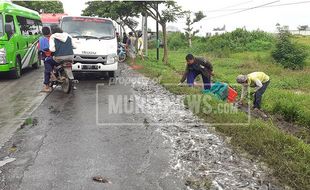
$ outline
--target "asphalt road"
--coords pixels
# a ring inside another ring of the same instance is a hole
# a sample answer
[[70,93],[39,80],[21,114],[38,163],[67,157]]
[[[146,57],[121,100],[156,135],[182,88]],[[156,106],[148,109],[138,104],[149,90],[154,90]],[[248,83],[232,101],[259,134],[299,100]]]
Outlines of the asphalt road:
[[[1,167],[1,177],[0,188],[14,190],[18,189],[25,190],[73,190],[84,189],[91,190],[114,189],[118,190],[163,189],[186,189],[184,181],[177,177],[168,174],[169,166],[169,152],[172,148],[165,143],[163,137],[145,122],[145,116],[140,113],[124,113],[112,114],[108,104],[112,97],[128,97],[134,92],[131,87],[117,84],[111,86],[104,80],[94,79],[92,80],[81,80],[73,94],[68,95],[63,93],[60,89],[56,89],[51,93],[31,116],[36,121],[34,125],[26,126],[16,132],[10,141],[6,143],[1,152],[1,158],[15,158],[16,160]],[[109,183],[99,183],[92,180],[93,176],[103,176]],[[132,102],[127,99],[120,104],[127,106]]]
[[[238,189],[277,190],[282,189],[273,185],[273,179],[268,168],[257,160],[247,158],[230,148],[229,139],[217,134],[211,126],[200,119],[184,106],[184,97],[172,94],[161,86],[124,65],[121,65],[118,83],[110,85],[108,80],[87,77],[82,79],[73,93],[68,95],[57,89],[48,95],[39,92],[42,86],[42,69],[28,72],[23,78],[15,81],[0,80],[0,93],[3,97],[0,106],[0,117],[1,121],[0,136],[0,141],[5,143],[0,150],[0,190],[101,190],[105,189],[118,190],[167,190],[184,189],[205,190],[211,183],[211,189],[233,190]],[[95,182],[92,177],[102,177],[106,183]],[[29,118],[30,122],[25,126],[20,124],[25,118]]]
[[25,119],[31,115],[34,110],[38,107],[45,98],[47,94],[41,91],[43,84],[43,67],[35,70],[31,69],[24,70],[22,77],[19,79],[10,79],[2,73],[0,75],[0,147],[8,140],[9,140],[18,127],[23,123]]

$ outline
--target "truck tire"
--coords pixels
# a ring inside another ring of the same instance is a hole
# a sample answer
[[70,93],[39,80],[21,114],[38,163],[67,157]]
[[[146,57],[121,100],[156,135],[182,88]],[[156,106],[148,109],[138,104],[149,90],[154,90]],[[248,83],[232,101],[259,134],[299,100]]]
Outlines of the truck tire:
[[22,73],[22,68],[21,61],[19,57],[17,57],[16,60],[16,67],[15,69],[11,71],[11,78],[16,79],[20,78]]
[[115,71],[108,71],[108,77],[111,78],[115,77]]

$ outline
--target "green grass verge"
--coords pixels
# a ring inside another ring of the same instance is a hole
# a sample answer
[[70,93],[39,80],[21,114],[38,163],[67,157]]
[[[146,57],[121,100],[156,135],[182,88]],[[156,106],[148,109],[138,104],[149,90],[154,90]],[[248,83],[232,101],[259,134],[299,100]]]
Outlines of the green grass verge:
[[[207,101],[203,101],[198,109],[201,110],[206,107],[210,107],[214,111],[208,112],[200,111],[196,113],[207,122],[212,123],[216,123],[215,128],[220,132],[227,136],[231,137],[231,143],[239,149],[247,152],[251,155],[268,164],[273,171],[274,175],[281,184],[285,184],[295,189],[305,190],[310,189],[310,146],[299,139],[282,131],[270,121],[267,122],[259,119],[252,119],[249,125],[237,125],[227,126],[220,123],[244,123],[248,121],[247,115],[243,112],[238,111],[218,112],[219,107],[227,104],[209,95],[203,95]],[[280,103],[281,101],[277,95],[283,95],[286,99],[283,104],[290,102],[299,109],[297,115],[293,120],[300,122],[309,117],[306,106],[310,101],[309,97],[296,95],[291,89],[283,89],[277,85],[281,81],[291,82],[301,76],[305,78],[310,77],[302,72],[285,70],[279,66],[270,63],[266,63],[269,59],[266,52],[253,54],[253,53],[232,54],[230,58],[219,58],[211,57],[211,60],[214,64],[215,76],[215,80],[233,83],[237,74],[258,70],[262,70],[271,75],[273,85],[267,91],[265,97],[271,97],[264,99],[264,107],[269,111],[288,115],[297,113],[282,113],[283,110],[289,110],[292,108],[282,107],[275,103],[277,99]],[[183,60],[186,52],[170,52],[169,58],[170,62],[168,66],[154,60],[155,55],[155,51],[150,51],[148,60],[144,62],[138,60],[138,64],[144,67],[138,71],[149,77],[160,77],[162,85],[170,91],[176,94],[186,94],[185,104],[189,107],[193,107],[193,97],[200,93],[200,89],[167,85],[164,84],[177,84],[184,69],[185,64]],[[306,80],[302,86],[298,84],[302,93],[309,93],[308,89],[303,89],[304,86],[310,85]],[[280,78],[284,76],[291,76],[289,77]],[[285,93],[291,94],[289,97]],[[302,113],[304,116],[301,120]]]
[[[205,56],[209,58],[213,64],[215,76],[213,78],[214,81],[219,81],[231,84],[236,83],[235,79],[238,74],[247,74],[256,71],[263,71],[271,77],[271,82],[263,98],[263,109],[268,112],[280,114],[286,121],[291,122],[310,128],[310,73],[310,66],[306,66],[302,71],[295,71],[287,69],[283,69],[283,67],[273,62],[269,52],[265,51],[266,52],[247,52],[231,54],[229,58],[220,58],[216,57],[212,54],[203,54],[199,56]],[[184,58],[187,52],[181,51],[170,51],[169,58],[170,61],[166,68],[161,68],[161,64],[153,64],[152,71],[156,71],[158,75],[165,74],[169,69],[173,71],[173,75],[165,77],[175,78],[179,79],[184,70],[185,64]],[[149,51],[149,58],[155,58],[155,51]],[[154,63],[157,61],[150,59],[150,62]],[[242,89],[237,88],[238,92]]]

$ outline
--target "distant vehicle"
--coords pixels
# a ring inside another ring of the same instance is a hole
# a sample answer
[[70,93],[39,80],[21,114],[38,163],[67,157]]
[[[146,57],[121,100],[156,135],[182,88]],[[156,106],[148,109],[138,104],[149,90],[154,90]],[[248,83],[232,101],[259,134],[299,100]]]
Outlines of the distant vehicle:
[[117,41],[115,29],[112,20],[103,18],[89,17],[80,17],[64,16],[61,21],[60,25],[63,31],[68,33],[72,36],[75,43],[77,47],[74,51],[74,63],[72,68],[74,72],[108,72],[109,77],[114,77],[115,73],[118,67],[117,45]]
[[41,20],[44,27],[45,26],[52,27],[50,26],[55,25],[59,26],[60,21],[62,17],[68,15],[64,13],[43,13],[39,16],[41,16]]
[[38,40],[42,26],[39,14],[35,11],[7,2],[1,2],[0,5],[0,72],[9,72],[12,78],[20,78],[22,69],[31,66],[37,68],[39,64],[37,45]]

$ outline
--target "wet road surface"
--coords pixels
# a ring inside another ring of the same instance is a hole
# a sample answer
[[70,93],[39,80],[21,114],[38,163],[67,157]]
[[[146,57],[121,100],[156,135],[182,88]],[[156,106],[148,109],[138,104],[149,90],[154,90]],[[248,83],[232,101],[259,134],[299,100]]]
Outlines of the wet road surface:
[[[38,123],[20,128],[1,150],[0,155],[3,165],[0,161],[0,189],[7,190],[52,190],[74,190],[79,189],[84,190],[111,189],[115,190],[190,189],[206,189],[206,183],[212,183],[211,189],[257,189],[261,190],[270,189],[279,189],[271,184],[268,168],[255,161],[244,158],[231,149],[225,139],[221,137],[184,107],[182,97],[176,97],[157,84],[149,83],[148,79],[127,68],[129,67],[122,66],[120,77],[130,78],[137,77],[136,82],[109,85],[108,81],[96,79],[88,80],[81,80],[73,94],[66,95],[59,89],[54,90],[31,116]],[[109,183],[99,183],[92,180],[93,176],[103,176]]]
[[30,116],[33,111],[39,106],[46,96],[47,94],[41,91],[43,84],[43,67],[38,68],[37,70],[31,69],[24,70],[22,77],[19,79],[9,79],[1,73],[0,80],[0,143],[1,147],[12,135],[17,128],[19,126],[23,123],[26,118]]
[[[130,86],[115,86],[102,85],[102,80],[80,81],[77,91],[67,96],[59,89],[54,90],[45,100],[41,106],[31,116],[39,121],[35,126],[27,126],[23,129],[18,131],[14,137],[6,145],[7,154],[17,160],[4,166],[1,187],[3,189],[39,190],[60,189],[130,189],[134,190],[143,189],[184,189],[184,183],[176,177],[167,175],[167,171],[169,167],[169,146],[163,144],[164,138],[158,133],[154,133],[155,128],[144,126],[144,114],[115,114],[112,118],[105,108],[99,109],[100,125],[97,125],[96,112],[96,84],[101,84],[98,94],[99,105],[104,107],[110,94],[122,95],[131,94],[132,90]],[[106,177],[110,183],[105,184],[92,181],[92,177],[97,175]],[[12,145],[17,147],[16,152],[9,152]],[[131,125],[119,125],[116,123],[131,123]],[[115,123],[112,126],[105,123]]]

